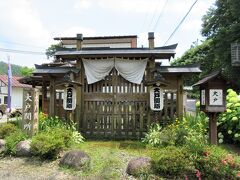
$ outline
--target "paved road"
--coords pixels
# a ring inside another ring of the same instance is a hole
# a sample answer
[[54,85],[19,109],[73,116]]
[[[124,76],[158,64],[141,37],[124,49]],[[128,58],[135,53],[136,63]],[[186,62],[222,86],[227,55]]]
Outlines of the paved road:
[[196,100],[194,99],[187,99],[186,104],[186,110],[192,112],[196,112]]

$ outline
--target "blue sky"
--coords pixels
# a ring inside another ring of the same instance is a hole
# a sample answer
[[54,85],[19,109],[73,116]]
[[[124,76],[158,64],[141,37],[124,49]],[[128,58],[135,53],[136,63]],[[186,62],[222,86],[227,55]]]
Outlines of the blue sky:
[[[147,46],[147,33],[151,31],[155,31],[155,46],[162,46],[168,38],[174,29],[186,13],[195,0],[116,0],[8,0],[0,2],[0,48],[39,52],[44,52],[47,47],[54,43],[53,38],[59,36],[74,36],[78,33],[83,33],[84,36],[98,36],[121,35],[138,35],[138,46]],[[200,34],[201,24],[201,18],[216,0],[199,0],[189,15],[168,44],[179,43],[176,56],[179,57],[190,47],[192,43],[198,39],[203,39]],[[12,63],[20,65],[32,67],[36,64],[50,62],[45,55],[19,54],[0,51],[0,60],[7,62],[7,56],[9,55]]]

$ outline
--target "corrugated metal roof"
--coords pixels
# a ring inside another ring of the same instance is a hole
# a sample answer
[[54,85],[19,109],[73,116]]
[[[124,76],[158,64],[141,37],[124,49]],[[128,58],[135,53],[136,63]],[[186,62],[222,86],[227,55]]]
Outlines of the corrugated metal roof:
[[213,79],[219,76],[224,78],[225,79],[222,75],[221,71],[216,71],[208,75],[202,79],[198,81],[198,82],[193,85],[194,86],[200,85],[205,83],[211,80],[212,79]]
[[194,66],[159,66],[154,69],[161,73],[198,73],[202,72],[199,67],[198,65]]
[[58,68],[60,67],[46,67],[48,68],[36,69],[34,70],[33,74],[65,74],[70,72],[77,73],[79,72],[79,69],[70,67]]
[[131,57],[151,57],[165,59],[169,59],[174,56],[177,44],[173,45],[165,47],[158,47],[153,49],[145,48],[119,48],[99,49],[84,49],[77,51],[59,51],[55,53],[56,58],[57,57],[68,58],[72,58],[76,57],[76,56],[85,58],[92,57],[107,57],[112,56]]
[[[94,37],[83,37],[83,40],[87,40],[98,39],[115,39],[130,38],[137,38],[137,35],[126,35],[124,36],[100,36],[96,37],[98,36]],[[76,37],[55,37],[54,40],[75,40],[78,38]]]
[[[22,78],[23,77],[17,76],[12,76],[12,87],[21,87],[22,88],[27,87],[31,87],[29,85],[23,84],[18,81],[18,80]],[[8,76],[6,75],[0,75],[0,81],[2,81],[7,87],[8,83]]]

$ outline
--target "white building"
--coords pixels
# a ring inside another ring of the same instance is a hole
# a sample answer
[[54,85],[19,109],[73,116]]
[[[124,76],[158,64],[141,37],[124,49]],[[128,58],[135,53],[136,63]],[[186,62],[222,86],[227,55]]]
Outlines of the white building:
[[[12,76],[12,98],[11,100],[12,108],[22,108],[23,100],[23,88],[26,87],[31,87],[28,85],[22,84],[17,80],[23,77],[16,76]],[[5,104],[7,105],[8,89],[8,76],[6,75],[0,75],[0,105]]]

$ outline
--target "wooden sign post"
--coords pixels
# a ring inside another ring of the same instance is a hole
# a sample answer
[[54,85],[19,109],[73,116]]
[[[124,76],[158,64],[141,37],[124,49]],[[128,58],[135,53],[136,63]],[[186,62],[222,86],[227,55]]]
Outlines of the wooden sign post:
[[163,90],[159,87],[152,87],[150,90],[150,104],[151,110],[156,111],[161,111],[163,108],[164,101],[163,98]]
[[206,77],[195,84],[193,85],[196,86],[196,85],[200,86],[200,110],[206,113],[209,117],[209,139],[211,144],[217,144],[217,116],[220,112],[224,112],[226,109],[226,86],[227,82],[220,71],[218,71],[206,76]]
[[24,88],[23,93],[23,107],[22,112],[23,110],[22,117],[22,127],[23,131],[31,137],[32,136],[37,133],[38,127],[38,120],[39,102],[39,93],[38,89],[32,88]]

